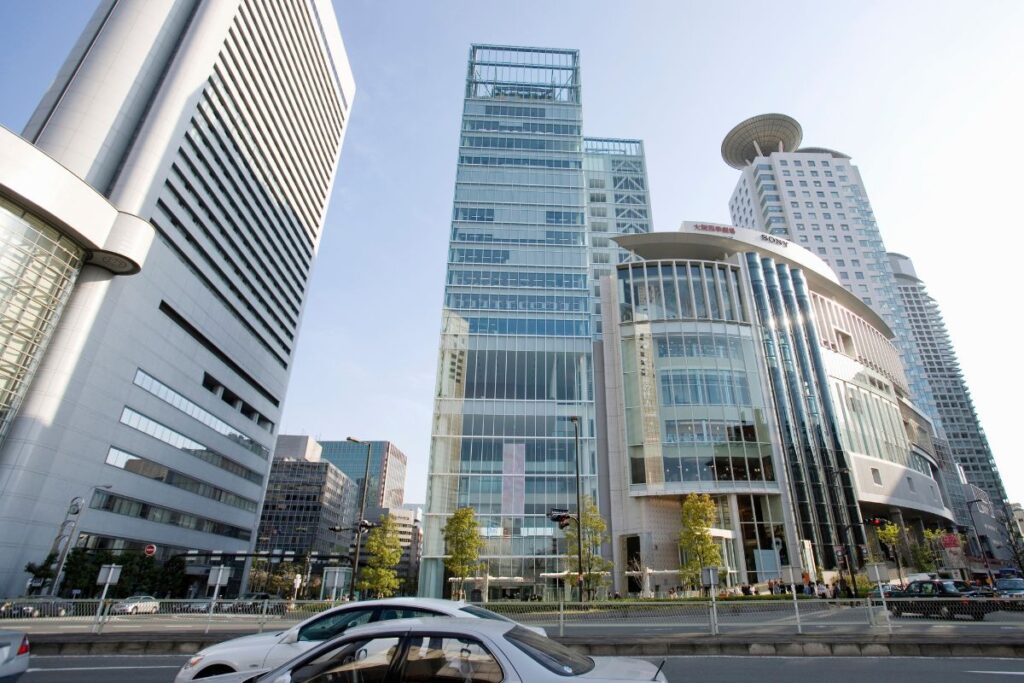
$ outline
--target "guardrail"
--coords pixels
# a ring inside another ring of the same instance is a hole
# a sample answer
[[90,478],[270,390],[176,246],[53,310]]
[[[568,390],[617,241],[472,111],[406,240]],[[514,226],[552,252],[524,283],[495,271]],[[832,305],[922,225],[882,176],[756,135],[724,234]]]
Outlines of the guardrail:
[[1009,615],[1006,624],[1024,629],[1024,599],[964,598],[882,598],[828,600],[815,598],[785,599],[754,599],[637,601],[621,600],[583,603],[569,602],[554,603],[500,602],[483,603],[488,609],[528,625],[544,626],[549,632],[564,636],[567,627],[586,627],[593,630],[639,627],[670,629],[674,632],[708,633],[713,634],[766,631],[803,633],[828,630],[834,633],[881,629],[889,632],[911,618],[935,618],[966,627],[998,612]]
[[92,633],[101,633],[105,625],[115,621],[134,624],[163,623],[178,627],[190,626],[204,628],[207,633],[212,625],[229,623],[241,630],[254,630],[261,632],[268,626],[289,626],[343,602],[271,600],[220,600],[204,599],[182,600],[116,600],[69,600],[50,598],[24,598],[0,601],[0,627],[43,622],[68,625],[92,624]]
[[[626,599],[589,602],[490,602],[478,604],[524,624],[544,627],[550,634],[566,635],[567,628],[577,632],[610,632],[637,627],[672,633],[733,633],[754,632],[797,633],[830,631],[835,633],[883,630],[890,632],[913,619],[941,619],[947,623],[967,627],[999,612],[1001,622],[1024,629],[1024,599],[978,598],[882,598],[825,600],[811,597],[787,597],[765,598],[634,600]],[[245,631],[285,628],[344,602],[271,600],[106,600],[22,599],[0,601],[0,628],[52,624],[60,628],[101,633],[110,623],[133,629],[147,625],[157,629],[189,629]]]

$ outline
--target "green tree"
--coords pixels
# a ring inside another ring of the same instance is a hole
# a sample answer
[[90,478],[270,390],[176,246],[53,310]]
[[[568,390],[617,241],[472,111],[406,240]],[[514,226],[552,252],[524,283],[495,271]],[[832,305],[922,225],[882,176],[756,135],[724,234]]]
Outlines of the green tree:
[[361,568],[356,586],[361,592],[368,593],[378,598],[384,598],[393,595],[400,585],[395,567],[401,560],[402,550],[396,525],[389,515],[385,515],[369,534],[365,546],[368,556],[367,566]]
[[683,563],[680,569],[680,577],[685,586],[700,585],[700,572],[703,567],[718,567],[722,565],[721,549],[719,544],[711,535],[710,530],[717,520],[717,507],[714,500],[707,494],[692,494],[685,497],[681,505],[681,530],[679,536],[679,544],[683,558]]
[[34,580],[40,581],[42,586],[54,580],[55,570],[54,566],[56,562],[57,554],[51,551],[42,562],[38,564],[30,562],[25,565],[24,571],[32,575]]
[[612,567],[612,563],[607,561],[600,553],[600,546],[607,541],[607,526],[595,502],[588,496],[583,496],[582,501],[582,573],[579,568],[580,556],[577,535],[571,525],[566,531],[567,583],[574,586],[579,582],[579,574],[583,574],[583,587],[589,597],[593,597],[593,592],[608,579],[607,573]]
[[479,555],[484,543],[479,533],[479,528],[474,509],[470,507],[463,507],[455,511],[449,518],[443,530],[446,554],[444,562],[446,568],[451,575],[460,579],[458,586],[458,595],[452,595],[453,599],[464,599],[464,579],[475,572],[479,564]]
[[875,533],[878,540],[889,547],[897,566],[899,580],[901,584],[903,583],[901,559],[901,542],[903,534],[903,529],[898,525],[888,521],[885,525],[877,528]]
[[70,551],[66,560],[61,590],[62,595],[70,596],[75,589],[79,590],[81,598],[89,598],[98,596],[101,589],[96,583],[102,564],[114,564],[114,557],[108,550],[95,551],[84,548],[76,547]]

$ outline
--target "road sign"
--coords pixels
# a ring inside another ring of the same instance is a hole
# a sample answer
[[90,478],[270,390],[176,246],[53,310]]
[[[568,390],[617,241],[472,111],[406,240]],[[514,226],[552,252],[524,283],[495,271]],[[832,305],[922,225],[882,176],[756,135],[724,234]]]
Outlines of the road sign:
[[551,508],[549,513],[549,517],[551,517],[568,514],[569,510],[561,508]]
[[122,567],[119,565],[102,565],[97,580],[97,585],[115,585],[118,583]]
[[231,567],[222,565],[215,567],[211,567],[208,579],[208,586],[223,586],[227,585],[231,576]]
[[157,548],[154,544],[147,544],[144,549],[144,553],[147,557],[151,557],[155,555]]

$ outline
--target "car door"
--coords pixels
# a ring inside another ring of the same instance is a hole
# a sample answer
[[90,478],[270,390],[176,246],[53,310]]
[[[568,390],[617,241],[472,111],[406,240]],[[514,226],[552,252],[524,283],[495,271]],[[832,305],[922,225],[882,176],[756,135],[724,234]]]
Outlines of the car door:
[[304,652],[323,641],[336,637],[351,627],[369,623],[374,620],[377,608],[373,607],[362,608],[354,607],[350,609],[329,612],[300,626],[296,632],[289,631],[283,640],[271,648],[263,662],[263,668],[275,667]]
[[400,671],[400,683],[430,683],[434,682],[467,683],[500,683],[507,678],[499,661],[480,640],[469,635],[449,634],[409,634],[406,655]]
[[377,636],[348,640],[317,655],[297,662],[287,673],[287,678],[282,675],[272,680],[284,679],[291,683],[391,683],[397,680],[396,672],[403,645],[401,636],[392,634],[384,634]]

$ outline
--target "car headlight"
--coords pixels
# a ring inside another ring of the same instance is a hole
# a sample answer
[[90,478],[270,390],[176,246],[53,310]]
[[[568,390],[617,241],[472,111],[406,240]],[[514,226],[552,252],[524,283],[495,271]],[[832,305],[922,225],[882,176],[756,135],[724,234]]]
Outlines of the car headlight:
[[190,659],[183,667],[183,669],[188,669],[196,667],[204,659],[205,655],[201,654],[197,654]]

